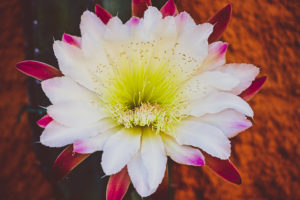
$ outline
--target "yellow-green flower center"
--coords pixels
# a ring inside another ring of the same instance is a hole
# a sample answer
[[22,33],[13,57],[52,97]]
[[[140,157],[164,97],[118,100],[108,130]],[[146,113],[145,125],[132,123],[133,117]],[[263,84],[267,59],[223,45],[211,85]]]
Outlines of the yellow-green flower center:
[[180,84],[182,79],[181,75],[173,66],[169,64],[168,59],[163,59],[143,53],[137,57],[129,56],[121,52],[118,61],[113,61],[113,71],[106,81],[105,88],[103,94],[104,102],[108,111],[117,122],[128,128],[140,126],[141,127],[147,126],[157,130],[158,131],[166,131],[172,128],[175,123],[183,117],[182,110],[184,106],[184,100]]

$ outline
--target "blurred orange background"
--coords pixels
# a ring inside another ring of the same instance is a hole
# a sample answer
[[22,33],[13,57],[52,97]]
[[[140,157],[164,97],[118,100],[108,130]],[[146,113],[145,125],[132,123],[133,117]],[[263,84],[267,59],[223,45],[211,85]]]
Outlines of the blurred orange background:
[[[283,1],[269,0],[249,0],[245,1],[235,0],[230,1],[226,0],[213,1],[205,0],[177,0],[179,10],[185,10],[191,14],[197,22],[204,22],[217,11],[224,7],[228,3],[232,3],[233,13],[229,26],[221,39],[230,44],[227,56],[228,62],[251,63],[261,68],[261,75],[267,75],[268,79],[263,89],[250,103],[254,110],[255,114],[253,127],[232,139],[232,154],[231,159],[239,169],[243,181],[242,185],[237,186],[222,180],[206,167],[201,168],[178,165],[174,165],[174,176],[175,200],[184,200],[217,199],[225,200],[248,199],[292,199],[300,199],[300,119],[300,86],[300,56],[300,0]],[[25,40],[23,31],[22,16],[22,11],[18,0],[0,1],[0,70],[1,74],[0,85],[0,113],[1,119],[0,130],[0,199],[28,199],[32,200],[45,199],[54,199],[55,193],[48,182],[41,173],[32,145],[31,131],[26,115],[23,116],[20,123],[17,122],[17,115],[22,106],[28,104],[26,82],[26,77],[15,69],[15,64],[24,59]]]

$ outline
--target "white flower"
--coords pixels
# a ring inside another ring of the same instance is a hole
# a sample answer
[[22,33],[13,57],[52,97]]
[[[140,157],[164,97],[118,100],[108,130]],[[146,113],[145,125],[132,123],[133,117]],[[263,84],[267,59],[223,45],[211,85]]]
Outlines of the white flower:
[[213,30],[213,25],[208,23],[198,24],[185,12],[172,16],[163,17],[159,9],[149,6],[142,18],[133,17],[124,25],[118,17],[112,17],[106,25],[93,12],[85,11],[82,16],[80,26],[81,38],[72,37],[63,41],[54,41],[53,49],[63,76],[52,78],[42,81],[42,89],[53,104],[46,108],[48,115],[53,119],[45,128],[40,139],[41,143],[50,147],[61,147],[73,143],[75,153],[92,153],[96,151],[103,151],[101,166],[106,175],[118,174],[126,165],[132,183],[139,194],[144,197],[154,193],[164,177],[168,156],[176,162],[183,164],[200,166],[205,164],[203,152],[223,160],[228,159],[230,155],[230,138],[251,126],[251,122],[246,119],[253,116],[253,111],[246,101],[237,95],[248,88],[259,72],[257,67],[247,64],[225,64],[226,43],[220,42],[208,43],[208,39]]

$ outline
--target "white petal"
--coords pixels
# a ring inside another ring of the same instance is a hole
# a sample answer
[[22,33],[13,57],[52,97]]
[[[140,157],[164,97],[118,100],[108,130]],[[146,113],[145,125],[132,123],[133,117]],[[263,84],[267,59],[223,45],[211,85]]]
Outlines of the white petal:
[[206,57],[208,53],[208,38],[213,30],[213,26],[208,23],[200,24],[196,26],[192,29],[186,30],[182,32],[177,41],[177,44],[174,51],[174,66],[181,66],[181,69],[188,75],[195,72],[200,66],[203,61]]
[[106,29],[106,27],[100,19],[93,13],[89,11],[86,11],[82,14],[81,19],[80,27],[82,38],[82,48],[85,56],[89,58],[96,58],[96,56],[99,60],[104,59],[105,62],[106,60],[105,51],[103,48],[102,41],[104,33]]
[[101,39],[104,33],[106,28],[104,23],[96,16],[96,14],[87,10],[87,11],[84,12],[81,17],[80,28],[82,36],[83,35],[87,34],[90,37],[94,39]]
[[208,54],[203,63],[201,67],[201,71],[212,70],[213,70],[225,64],[226,62],[226,51],[228,47],[228,44],[220,41],[219,41],[209,44],[208,49]]
[[171,157],[171,159],[178,163],[187,165],[202,166],[204,165],[204,157],[202,153],[197,149],[192,147],[183,145],[179,145],[173,138],[167,135],[163,134],[162,137],[163,140],[165,145],[165,148],[167,155]]
[[236,111],[230,109],[218,113],[205,115],[199,118],[198,117],[199,121],[207,123],[214,126],[218,128],[229,138],[236,136],[239,132],[243,131],[250,127],[251,127],[252,123],[242,114]]
[[136,27],[140,24],[140,18],[136,17],[137,16],[132,16],[125,24],[129,27],[131,31],[134,31]]
[[166,17],[161,20],[160,21],[155,28],[155,35],[157,39],[154,41],[156,41],[153,52],[153,57],[158,58],[159,58],[158,62],[166,62],[166,60],[170,59],[170,55],[172,58],[172,49],[174,49],[178,35],[178,31],[177,33],[175,18],[173,17],[167,16],[169,17]]
[[[117,17],[112,17],[114,18],[111,18],[107,25],[107,29],[106,30],[103,37],[105,49],[106,49],[106,53],[111,57],[115,59],[119,58],[121,54],[121,52],[125,52],[127,49],[123,47],[129,43],[130,36],[129,32],[129,28],[127,25],[123,24],[121,20]],[[111,60],[111,62],[115,62],[115,60]]]
[[109,138],[107,142],[105,144],[103,148],[103,152],[101,164],[104,172],[107,176],[108,175],[114,174],[120,171],[130,160],[136,153],[138,150],[140,146],[141,130],[137,128],[133,128],[127,129],[128,128],[124,128]]
[[177,29],[180,35],[184,30],[186,30],[193,29],[196,25],[196,24],[192,17],[186,12],[182,12],[175,17]]
[[176,138],[179,144],[191,145],[199,148],[211,155],[217,157],[221,159],[228,159],[231,151],[230,147],[230,142],[226,136],[218,129],[210,125],[199,122],[193,121],[187,121],[187,120],[182,122],[180,126],[176,128],[176,132],[177,136]]
[[260,69],[251,64],[245,64],[241,63],[243,64],[227,64],[223,66],[220,68],[218,69],[224,72],[229,73],[236,77],[240,80],[240,84],[232,90],[233,93],[237,95],[239,94],[250,86],[252,82],[258,74]]
[[230,108],[235,110],[248,116],[253,117],[253,112],[251,108],[246,101],[239,97],[230,93],[220,92],[215,92],[202,99],[198,99],[192,102],[190,106],[191,111],[190,114],[197,117],[210,113],[210,114],[215,113],[217,113],[223,110],[228,109]]
[[53,104],[58,103],[69,101],[89,101],[87,102],[95,101],[99,101],[98,97],[95,94],[84,87],[80,85],[68,77],[64,76],[62,77],[57,77],[46,80],[41,82],[42,89]]
[[69,102],[65,102],[52,105],[50,105],[47,109],[47,113],[56,121],[64,125],[72,127],[80,127],[95,123],[101,119],[105,118],[107,116],[104,110],[100,106],[85,102],[75,101],[71,101]]
[[151,189],[156,189],[158,186],[162,181],[165,173],[167,161],[167,158],[164,151],[164,145],[161,138],[159,134],[155,134],[157,133],[149,128],[145,128],[143,132],[141,148],[141,154],[143,162],[147,170],[148,174],[148,182]]
[[94,88],[95,92],[101,89],[100,81],[106,72],[110,73],[112,69],[109,63],[104,43],[103,38],[104,34],[107,29],[106,25],[93,13],[89,11],[85,11],[81,17],[80,27],[82,38],[82,51],[84,56],[86,60],[85,66],[95,77],[97,85]]
[[185,91],[187,91],[187,95],[188,95],[192,98],[190,99],[195,99],[203,97],[214,91],[216,89],[220,90],[227,91],[231,90],[239,84],[239,80],[233,76],[227,73],[225,73],[218,71],[209,71],[207,72],[201,73],[195,76],[188,81],[185,86]]
[[130,161],[127,166],[128,172],[132,183],[134,187],[141,197],[146,197],[150,195],[156,191],[156,189],[153,189],[149,187],[148,180],[148,175],[147,170],[143,162],[141,156],[139,151]]
[[122,23],[123,22],[119,19],[120,18],[116,16],[116,17],[111,18],[107,24],[107,28],[104,34],[104,39],[112,40],[112,41],[116,39],[123,40],[128,39],[129,35],[129,27]]
[[[171,50],[175,45],[178,33],[176,27],[176,23],[174,17],[168,17],[162,18],[162,14],[157,8],[153,7],[149,7],[145,12],[144,18],[140,20],[138,24],[131,29],[133,38],[132,37],[133,42],[142,42],[146,41],[152,43],[148,45],[144,45],[140,47],[144,52],[148,52],[152,53],[148,56],[158,58],[162,61],[170,57]],[[136,52],[140,52],[139,50]]]
[[147,40],[151,40],[155,39],[155,34],[157,30],[158,29],[155,29],[161,21],[162,19],[162,15],[160,11],[155,7],[151,7],[153,6],[149,7],[148,8],[144,13],[144,17],[141,24],[143,33],[139,33],[141,34],[145,34],[145,36],[149,39]]
[[74,142],[75,140],[89,137],[95,135],[100,132],[101,129],[106,122],[100,122],[96,124],[90,125],[89,127],[71,128],[64,126],[60,124],[55,121],[51,121],[46,127],[42,133],[41,138],[40,136],[40,141],[43,145],[51,147],[61,147]]
[[59,67],[63,74],[70,77],[77,82],[91,90],[93,90],[97,86],[96,82],[93,82],[93,75],[88,71],[87,66],[87,62],[82,53],[81,49],[80,49],[75,46],[65,43],[61,41],[55,41],[53,45],[53,47],[54,53],[58,61]]
[[92,153],[98,151],[102,151],[105,143],[113,134],[119,131],[119,128],[113,128],[104,132],[92,137],[84,139],[76,140],[73,145],[73,151],[79,153],[84,153],[84,154],[88,153]]
[[174,17],[168,16],[164,18],[163,18],[159,24],[158,30],[156,30],[159,37],[168,38],[173,37],[173,38],[178,36],[178,33],[176,25],[176,21]]

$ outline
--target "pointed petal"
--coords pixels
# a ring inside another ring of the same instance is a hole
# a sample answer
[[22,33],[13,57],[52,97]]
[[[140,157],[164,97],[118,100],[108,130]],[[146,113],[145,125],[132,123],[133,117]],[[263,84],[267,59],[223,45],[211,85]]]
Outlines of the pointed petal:
[[77,83],[69,77],[64,76],[62,77],[57,77],[46,80],[41,82],[41,85],[44,92],[49,99],[52,103],[53,104],[61,103],[71,101],[95,102],[96,102],[100,101],[96,94],[92,92],[86,88],[81,85]]
[[37,121],[37,125],[41,127],[41,128],[45,128],[52,120],[53,122],[53,120],[48,114],[44,116],[39,120]]
[[64,33],[63,36],[62,41],[67,43],[71,45],[73,45],[79,48],[81,48],[81,39],[82,38],[78,37]]
[[106,27],[105,25],[99,17],[94,13],[87,10],[87,11],[84,12],[81,17],[80,28],[80,29],[82,37],[83,39],[86,34],[87,39],[90,38],[90,40],[98,41],[96,40],[102,40],[103,33],[105,32]]
[[[178,37],[177,44],[174,51],[175,55],[173,58],[174,65],[179,65],[183,73],[192,74],[196,72],[204,61],[208,54],[208,44],[207,40],[209,36],[213,30],[213,25],[207,23],[203,23],[190,28],[191,29],[184,29]],[[188,28],[188,24],[184,26]],[[186,59],[189,60],[187,63]],[[189,23],[187,21],[186,19],[186,23]]]
[[229,4],[221,10],[217,13],[216,13],[214,17],[211,18],[208,22],[214,25],[214,29],[208,40],[210,44],[211,43],[218,40],[221,36],[222,34],[225,30],[229,22],[231,16],[232,10],[232,6]]
[[138,17],[134,17],[134,16],[130,18],[126,23],[127,26],[131,28],[135,28],[140,22],[140,19]]
[[159,27],[162,22],[162,15],[160,11],[155,7],[150,7],[145,11],[143,19],[140,19],[140,26],[137,27],[136,32],[137,36],[140,38],[147,38],[145,37],[153,38],[158,37],[158,34],[155,32],[163,32],[165,27],[163,25],[162,27],[164,28]]
[[109,130],[108,130],[93,137],[88,138],[84,139],[76,140],[73,145],[74,149],[74,152],[81,153],[92,153],[96,151],[102,151],[105,143],[112,135],[118,131],[118,129],[117,128],[113,128]]
[[236,87],[232,89],[232,93],[236,95],[240,95],[239,94],[250,86],[252,82],[259,73],[259,68],[251,64],[239,63],[232,63],[228,64],[225,64],[217,69],[223,72],[228,73],[236,77],[241,82]]
[[99,19],[101,19],[104,24],[108,24],[107,23],[112,17],[112,15],[106,10],[102,7],[100,5],[96,4],[95,7],[95,13]]
[[[181,35],[184,31],[192,29],[196,27],[197,25],[192,17],[186,12],[182,12],[180,13],[175,17],[176,25],[177,30],[179,35]],[[206,39],[207,39],[209,35],[208,35]]]
[[203,62],[202,67],[199,69],[204,70],[212,70],[216,68],[225,64],[226,62],[226,53],[228,46],[228,44],[220,41],[212,43],[208,46],[208,54],[204,61]]
[[147,169],[149,187],[156,190],[158,186],[162,181],[165,173],[167,161],[167,157],[166,157],[164,149],[164,145],[162,141],[161,136],[154,131],[153,131],[149,128],[147,128],[143,130],[142,138],[141,151],[141,153],[142,159],[146,169]]
[[103,152],[101,164],[104,172],[107,176],[108,175],[114,174],[120,171],[131,159],[136,153],[138,150],[140,146],[141,130],[138,128],[124,128],[109,138],[107,142],[105,144],[103,148]]
[[70,128],[63,126],[54,121],[52,121],[46,126],[42,133],[40,137],[40,141],[43,145],[51,147],[62,147],[66,145],[70,144],[74,142],[74,140],[78,139],[79,135],[83,135],[85,133],[84,132]]
[[152,4],[151,0],[132,0],[132,16],[143,17],[144,15],[145,9],[146,11],[148,7],[152,5]]
[[164,134],[163,136],[162,134],[162,138],[164,142],[165,148],[167,155],[171,157],[171,159],[178,163],[188,165],[199,166],[203,166],[204,164],[204,157],[202,153],[197,149],[192,147],[183,145],[179,145],[173,138],[169,136]]
[[126,193],[129,187],[130,183],[130,179],[126,167],[124,167],[120,172],[111,176],[110,177],[107,185],[106,196],[106,200],[122,200]]
[[[94,74],[95,73],[91,73],[91,72],[88,67],[90,63],[89,63],[88,59],[84,57],[82,49],[77,48],[77,47],[61,41],[54,41],[53,46],[53,50],[58,62],[60,70],[61,70],[63,74],[71,78],[85,87],[91,90],[93,90],[98,87],[98,86],[94,80],[93,82]],[[81,45],[84,46],[84,40]]]
[[[110,42],[110,44],[105,43],[105,47],[108,52],[110,53],[112,52],[114,56],[118,56],[120,55],[116,53],[120,51],[121,51],[120,46],[122,45],[117,43],[121,42],[119,43],[124,42],[129,39],[130,35],[128,26],[124,25],[120,18],[116,16],[111,19],[106,26],[107,28],[105,33],[103,37],[104,37],[107,42]],[[113,52],[116,51],[118,51],[117,52]]]
[[[105,65],[109,64],[107,56],[107,53],[105,49],[105,42],[103,37],[105,33],[106,31],[107,33],[107,27],[102,21],[102,20],[97,17],[95,13],[89,11],[85,11],[81,16],[80,29],[82,37],[82,52],[84,56],[86,62],[88,62],[88,66],[85,66],[89,71],[93,73],[94,76],[98,76],[103,73],[99,73],[98,66],[101,65]],[[97,85],[99,84],[98,82]]]
[[191,101],[198,99],[203,98],[212,93],[218,91],[230,91],[240,84],[238,83],[240,83],[239,79],[232,75],[228,73],[224,73],[219,71],[205,71],[207,72],[200,73],[194,76],[189,80],[186,82],[185,89],[186,93],[189,97]]
[[150,188],[148,182],[148,175],[147,170],[144,163],[143,162],[141,157],[140,150],[130,161],[127,166],[129,175],[133,185],[136,190],[140,196],[145,197],[149,196],[150,195],[155,192],[156,189]]
[[45,128],[40,137],[40,141],[43,145],[51,147],[61,147],[66,145],[71,144],[75,141],[81,139],[86,138],[97,135],[97,134],[105,131],[117,125],[110,120],[108,119],[104,119],[94,124],[92,124],[86,127],[74,127],[70,128],[60,124],[55,121],[50,122]]
[[176,127],[176,139],[179,144],[190,145],[199,148],[213,156],[215,156],[221,159],[228,159],[230,155],[231,151],[231,147],[229,139],[218,129],[208,124],[203,123],[196,121],[188,120],[184,120],[180,126]]
[[231,138],[235,136],[242,131],[246,130],[247,129],[252,126],[252,123],[248,120],[246,116],[234,110],[230,109],[217,113],[213,114],[208,114],[198,118],[200,122],[204,122],[216,127],[222,131],[228,138]]
[[205,114],[210,114],[217,113],[226,109],[233,109],[237,111],[250,117],[253,117],[253,111],[246,101],[239,97],[230,93],[222,92],[216,92],[211,94],[204,98],[197,100],[193,101],[190,105],[191,113],[190,113],[192,116],[199,117]]
[[102,119],[106,117],[106,114],[103,108],[97,105],[95,105],[91,103],[79,101],[68,101],[70,102],[66,102],[54,104],[47,107],[47,112],[53,119],[61,124],[62,124],[69,127],[80,127],[87,126],[91,124],[95,123]]
[[16,66],[18,70],[27,75],[34,78],[39,80],[43,80],[50,79],[50,78],[62,76],[62,74],[59,70],[52,66],[41,62],[30,60],[26,60],[26,61],[19,62]]
[[255,94],[259,92],[260,88],[261,89],[265,82],[267,78],[268,77],[265,76],[258,78],[254,80],[250,86],[239,95],[242,98],[247,101],[248,101],[255,96]]
[[161,9],[162,10],[160,10],[163,16],[163,17],[170,16],[174,16],[178,14],[178,11],[175,4],[174,0],[168,0]]
[[57,158],[54,163],[52,167],[52,171],[51,172],[53,177],[55,181],[59,181],[63,179],[77,166],[89,156],[91,154],[81,154],[75,153],[74,154],[72,145],[66,147]]
[[237,184],[241,184],[241,178],[239,173],[235,166],[232,164],[230,160],[222,160],[218,158],[212,156],[208,154],[205,154],[206,164],[209,168],[210,168],[216,173],[226,180],[233,183]]

